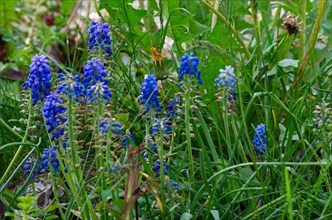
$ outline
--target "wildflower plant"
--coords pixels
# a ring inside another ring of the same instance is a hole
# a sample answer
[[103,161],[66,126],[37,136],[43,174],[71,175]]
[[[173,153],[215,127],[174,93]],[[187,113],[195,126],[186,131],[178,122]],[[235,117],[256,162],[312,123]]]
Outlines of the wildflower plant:
[[93,102],[97,99],[101,101],[105,100],[105,102],[108,102],[112,96],[111,92],[107,85],[109,82],[108,78],[107,80],[108,75],[102,62],[98,59],[93,58],[93,59],[88,61],[83,70],[84,70],[84,77],[82,81],[83,87],[87,92],[88,100],[89,102]]
[[99,21],[94,20],[88,30],[89,34],[88,47],[91,50],[97,50],[98,52],[99,48],[105,55],[110,56],[112,55],[112,51],[111,46],[112,42],[110,38],[110,24],[106,23],[102,23],[100,19]]
[[264,124],[260,124],[256,127],[254,136],[253,141],[254,148],[256,153],[259,154],[263,154],[267,152],[266,132],[266,128]]
[[32,103],[33,107],[39,101],[43,102],[46,96],[50,94],[51,86],[51,82],[52,78],[50,68],[48,64],[48,61],[45,55],[38,55],[36,54],[32,59],[32,63],[30,66],[30,72],[28,77],[28,81],[27,81],[23,84],[23,88],[30,88],[32,93],[31,97],[32,97],[33,102]]
[[74,99],[78,102],[80,99],[80,97],[84,97],[86,95],[86,91],[81,82],[83,80],[82,79],[81,75],[76,75],[74,76],[70,75],[66,75],[62,73],[58,73],[58,82],[56,92],[57,93],[59,94],[68,96],[69,99],[76,98]]
[[158,90],[158,86],[156,78],[151,74],[149,76],[148,74],[141,85],[141,93],[138,98],[138,99],[143,106],[145,107],[144,114],[148,113],[150,110],[151,109],[155,110],[157,112],[161,110],[159,101],[158,96],[159,92]]
[[63,103],[59,96],[55,93],[51,92],[47,97],[44,105],[43,112],[44,116],[46,120],[46,125],[50,127],[48,128],[47,132],[52,134],[51,141],[56,140],[63,136],[65,131],[65,126],[67,121],[66,112],[66,108],[67,107],[63,106]]
[[[329,49],[330,41],[326,14],[332,3],[326,0],[287,4],[278,1],[273,4],[258,1],[238,2],[234,8],[231,0],[225,0],[222,5],[229,6],[226,11],[206,0],[200,0],[193,5],[166,0],[159,4],[149,0],[147,6],[137,1],[121,1],[121,4],[101,0],[95,3],[97,14],[103,17],[92,22],[89,27],[70,25],[64,29],[61,22],[54,22],[52,27],[42,28],[41,19],[30,17],[27,9],[25,16],[33,25],[23,22],[25,26],[21,28],[22,18],[10,20],[10,26],[3,22],[14,16],[8,9],[0,21],[8,57],[1,56],[0,103],[0,160],[4,164],[12,151],[17,151],[4,171],[0,168],[0,188],[1,202],[7,210],[18,210],[13,199],[23,194],[32,194],[40,198],[50,192],[51,197],[45,199],[43,214],[34,214],[33,218],[47,219],[45,212],[52,212],[51,218],[66,219],[191,219],[256,219],[262,218],[277,219],[287,215],[289,219],[321,219],[328,216],[331,205],[328,188],[331,184],[331,106],[329,97],[331,90]],[[12,96],[17,89],[10,90],[3,77],[11,76],[11,68],[24,72],[28,67],[25,59],[36,51],[40,54],[33,57],[29,75],[21,94],[30,92],[29,96]],[[28,175],[34,180],[31,186],[41,181],[53,186],[40,195],[28,186],[31,181]],[[68,24],[81,23],[81,15],[72,20],[68,20]],[[300,14],[280,16],[284,10]],[[40,6],[47,9],[48,1],[42,1]],[[19,108],[22,113],[8,117]],[[19,41],[25,37],[26,41],[21,46]],[[56,30],[68,30],[65,35]],[[19,39],[14,44],[7,39]],[[63,1],[60,8],[68,8]],[[80,8],[77,4],[72,14]],[[64,52],[58,54],[54,57],[54,51]],[[287,31],[274,31],[283,28]],[[16,38],[15,33],[23,35]]]
[[215,79],[217,90],[215,94],[217,101],[223,103],[224,108],[223,108],[225,112],[227,112],[229,116],[230,115],[235,114],[236,110],[236,105],[235,107],[236,101],[236,91],[235,93],[236,85],[236,80],[234,72],[234,68],[230,66],[226,66],[225,69],[220,69],[220,73],[216,79]]
[[331,152],[332,150],[332,104],[329,102],[325,102],[325,101],[317,105],[315,105],[314,110],[313,112],[315,116],[312,120],[312,129],[317,139],[317,144],[314,144],[318,147],[322,147],[322,150],[325,158],[328,158],[329,152]]
[[197,78],[199,84],[203,84],[203,82],[201,78],[201,72],[198,68],[199,62],[200,64],[200,60],[197,56],[196,58],[193,53],[190,53],[190,55],[186,54],[185,55],[181,57],[181,60],[179,72],[179,76],[180,80],[183,80],[185,75],[191,75]]
[[215,78],[216,84],[214,85],[225,90],[228,94],[228,99],[235,100],[236,100],[236,95],[235,91],[236,85],[236,81],[234,72],[234,68],[230,66],[226,66],[225,69],[220,69],[220,73],[216,79]]

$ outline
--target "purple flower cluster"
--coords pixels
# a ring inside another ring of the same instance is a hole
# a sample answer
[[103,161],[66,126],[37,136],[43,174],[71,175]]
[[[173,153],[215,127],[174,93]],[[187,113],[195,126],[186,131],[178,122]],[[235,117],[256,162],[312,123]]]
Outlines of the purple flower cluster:
[[26,162],[24,166],[24,175],[28,175],[31,171],[31,169],[36,163],[36,168],[32,171],[31,179],[34,180],[35,175],[41,174],[42,173],[46,173],[50,171],[50,167],[52,167],[52,168],[55,173],[59,172],[60,163],[58,159],[57,158],[57,151],[56,153],[57,147],[56,146],[52,147],[44,148],[44,150],[41,163],[37,163],[36,159],[29,158]]
[[41,164],[44,171],[44,172],[48,172],[50,171],[50,167],[51,165],[55,173],[59,172],[59,168],[60,164],[58,159],[57,158],[57,151],[56,153],[57,147],[55,146],[53,147],[51,147],[45,148],[42,156],[42,160]]
[[135,140],[133,135],[131,134],[126,135],[126,134],[122,136],[121,146],[124,148],[130,147],[128,146],[132,143],[135,144]]
[[114,174],[121,173],[123,172],[124,166],[115,166],[117,165],[114,166],[109,169],[110,172]]
[[155,123],[153,125],[151,129],[152,133],[156,133],[161,129],[164,135],[165,134],[166,134],[172,131],[172,126],[171,128],[169,120],[165,119],[159,120],[161,119],[157,119]]
[[43,55],[35,55],[32,59],[32,63],[30,66],[30,72],[28,77],[28,81],[27,81],[23,84],[23,88],[30,88],[32,92],[32,105],[34,106],[39,100],[43,101],[46,96],[49,95],[51,87],[51,82],[52,78],[50,69],[48,65],[48,61],[46,57]]
[[31,179],[34,180],[36,174],[37,175],[41,173],[40,170],[42,166],[40,165],[42,164],[37,164],[35,163],[37,162],[36,159],[32,158],[30,158],[25,162],[24,169],[24,175],[28,175],[31,171],[32,167],[36,164],[36,169],[35,168],[32,172]]
[[193,53],[190,53],[190,55],[186,54],[182,57],[181,56],[181,60],[179,72],[179,76],[180,80],[183,80],[185,74],[187,74],[192,75],[196,77],[198,81],[198,83],[203,84],[203,82],[201,78],[201,71],[197,69],[200,61],[199,58],[194,56]]
[[176,117],[176,113],[179,109],[179,108],[178,104],[182,102],[181,101],[180,98],[176,97],[174,98],[176,99],[170,99],[170,105],[169,103],[166,107],[167,112],[166,115],[169,118],[174,118]]
[[122,127],[121,123],[118,122],[113,120],[113,121],[111,124],[108,118],[105,119],[101,120],[101,122],[99,124],[99,128],[102,134],[107,133],[112,127],[113,135],[113,136],[118,137],[122,132],[121,126]]
[[171,184],[174,189],[176,190],[180,190],[179,186],[177,182],[173,180],[171,180]]
[[157,146],[150,135],[149,135],[145,137],[145,141],[146,143],[142,152],[143,157],[146,158],[148,157],[148,151],[152,151],[151,150],[155,153],[158,153]]
[[58,82],[56,93],[64,95],[67,95],[71,100],[73,97],[77,100],[75,101],[78,101],[78,98],[85,95],[85,90],[81,83],[81,77],[80,75],[76,75],[72,77],[65,76],[63,73],[58,73],[58,78],[59,84]]
[[48,133],[52,133],[52,137],[51,139],[52,141],[61,137],[64,133],[64,126],[67,121],[67,117],[65,115],[66,109],[67,108],[62,105],[63,103],[62,101],[56,93],[51,92],[47,97],[44,106],[43,110],[44,116],[46,120],[46,125],[50,126],[48,127]]
[[[160,160],[159,160],[156,162],[155,163],[153,167],[153,171],[157,173],[158,174],[160,174]],[[167,177],[169,175],[168,171],[169,169],[169,165],[166,163],[164,163],[164,173]]]
[[220,72],[219,76],[215,79],[216,83],[215,86],[221,87],[228,91],[229,91],[230,94],[232,99],[235,100],[236,100],[236,95],[235,91],[236,85],[236,81],[234,73],[234,68],[230,66],[226,66],[225,69],[220,69]]
[[147,75],[144,81],[141,85],[141,89],[142,89],[141,93],[138,98],[138,99],[142,105],[146,105],[146,110],[145,108],[144,114],[148,112],[151,108],[156,110],[157,111],[161,111],[160,105],[158,97],[159,90],[158,92],[158,86],[156,78],[151,74],[149,75]]
[[260,124],[256,127],[253,142],[255,151],[259,154],[263,154],[267,151],[266,136],[266,128],[264,124]]
[[84,72],[84,77],[82,82],[83,86],[83,88],[87,91],[87,95],[89,98],[89,102],[93,102],[98,97],[102,98],[106,100],[107,103],[112,96],[111,92],[109,89],[107,85],[110,82],[105,78],[109,76],[108,75],[103,64],[99,59],[96,59],[92,58],[94,59],[88,61],[83,70]]
[[[158,175],[160,175],[160,160],[156,161],[153,167],[153,171]],[[164,171],[163,169],[164,175],[169,176],[169,172],[168,174],[169,169],[169,165],[168,163],[164,163]],[[180,190],[179,186],[177,182],[173,180],[170,180],[171,182],[172,187],[176,190]],[[166,184],[166,182],[163,183]]]
[[111,43],[112,43],[109,35],[110,31],[110,25],[107,23],[101,24],[97,21],[92,21],[92,25],[88,30],[88,31],[90,35],[88,42],[89,44],[88,48],[91,49],[97,49],[101,48],[106,55],[111,56],[112,54]]

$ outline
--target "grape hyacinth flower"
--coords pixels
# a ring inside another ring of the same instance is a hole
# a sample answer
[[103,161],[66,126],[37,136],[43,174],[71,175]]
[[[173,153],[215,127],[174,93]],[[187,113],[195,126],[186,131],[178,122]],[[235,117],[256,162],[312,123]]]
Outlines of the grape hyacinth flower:
[[90,50],[94,49],[98,49],[100,48],[107,56],[111,56],[112,54],[111,44],[112,44],[109,34],[110,34],[110,25],[107,23],[101,24],[101,20],[100,22],[94,20],[93,22],[92,20],[92,24],[88,30],[89,34],[90,34],[88,42],[88,47]]
[[166,108],[167,111],[166,116],[171,119],[177,118],[176,117],[176,112],[180,110],[179,107],[179,103],[181,103],[181,102],[180,98],[176,97],[174,98],[176,99],[170,99],[170,104],[167,105]]
[[112,167],[109,169],[110,172],[114,174],[121,173],[123,172],[124,168],[124,166],[116,166],[116,165]]
[[78,98],[85,95],[86,93],[85,89],[84,88],[81,83],[81,76],[79,75],[71,76],[73,77],[66,76],[62,73],[58,73],[58,83],[56,92],[59,94],[66,95],[67,95],[71,100],[74,96],[76,101],[80,101],[79,100]]
[[149,149],[151,149],[154,153],[158,153],[157,146],[155,142],[154,142],[152,137],[151,135],[147,135],[145,138],[145,141],[146,143],[142,152],[143,157],[146,158],[147,158]]
[[84,78],[82,82],[83,86],[83,88],[87,91],[87,95],[90,99],[89,98],[89,102],[93,102],[98,97],[102,98],[106,100],[107,103],[112,96],[111,92],[109,89],[107,85],[110,82],[105,78],[109,76],[108,75],[103,64],[99,59],[96,59],[92,58],[94,59],[88,61],[83,70],[84,72]]
[[[153,169],[153,171],[158,175],[160,175],[160,160],[159,160],[154,164]],[[172,184],[173,189],[177,190],[181,190],[180,189],[177,182],[173,180],[169,180],[171,181],[171,186]],[[169,165],[168,163],[164,163],[164,175],[169,176],[168,169],[169,171]],[[166,182],[163,183],[166,184]]]
[[[313,113],[315,115],[313,119],[313,124],[311,125],[315,128],[313,128],[313,133],[319,137],[318,140],[317,144],[319,145],[324,144],[328,144],[332,147],[332,102],[328,102],[322,101],[319,105],[315,105]],[[325,142],[322,140],[327,140],[327,142],[323,143]]]
[[28,175],[31,171],[31,169],[34,165],[35,163],[37,169],[33,170],[31,175],[31,179],[34,180],[36,174],[37,175],[41,173],[40,170],[42,166],[40,165],[42,164],[36,164],[37,160],[33,158],[29,158],[25,163],[24,168],[24,175]]
[[59,169],[60,165],[59,161],[56,156],[57,156],[57,152],[56,151],[57,147],[55,146],[53,147],[51,147],[45,148],[42,156],[42,160],[41,164],[43,169],[45,172],[49,172],[50,171],[50,167],[51,165],[55,173],[59,172]]
[[[159,160],[154,164],[153,169],[153,171],[157,173],[158,174],[160,174],[160,160]],[[168,173],[169,167],[168,163],[164,163],[164,174],[167,176],[170,174]]]
[[30,66],[30,72],[28,77],[28,81],[27,81],[23,84],[23,88],[30,88],[32,92],[32,103],[33,107],[39,100],[43,102],[45,97],[50,94],[52,75],[51,77],[51,73],[46,56],[42,55],[40,55],[40,56],[36,54],[32,59],[32,63]]
[[157,119],[155,123],[153,125],[151,129],[152,133],[156,133],[160,130],[158,129],[162,129],[163,134],[167,134],[167,133],[172,131],[172,127],[169,125],[169,121],[166,119],[161,119],[163,120]]
[[228,93],[228,99],[232,100],[236,100],[236,95],[235,91],[236,85],[236,81],[234,73],[234,68],[230,66],[226,66],[225,69],[220,69],[220,73],[218,77],[215,79],[216,83],[215,86],[221,87],[221,88],[226,90]]
[[171,180],[171,184],[174,189],[178,191],[179,190],[180,190],[179,186],[177,182],[173,180]]
[[111,134],[115,137],[118,137],[122,132],[121,126],[122,127],[121,123],[117,122],[114,118],[112,124],[110,123],[108,118],[105,119],[101,120],[100,124],[99,122],[99,127],[102,134],[104,134],[106,133],[112,128],[113,133]]
[[149,75],[147,75],[144,81],[141,85],[141,89],[142,89],[141,93],[138,98],[138,99],[142,105],[146,105],[146,110],[145,108],[144,114],[148,112],[151,108],[156,110],[157,111],[161,111],[160,105],[158,97],[159,90],[158,92],[158,86],[156,78],[151,74]]
[[56,93],[51,92],[47,97],[44,106],[43,110],[44,116],[46,120],[46,125],[50,126],[48,127],[48,133],[52,133],[52,137],[51,140],[59,139],[64,133],[64,126],[67,121],[67,117],[65,115],[66,109],[67,108],[62,105],[63,103],[62,101]]
[[128,134],[126,134],[122,136],[121,146],[124,148],[130,147],[128,146],[132,143],[136,144],[135,143],[135,140],[133,135],[131,133],[127,135]]
[[190,53],[190,55],[186,54],[182,57],[181,56],[181,60],[179,72],[179,76],[180,80],[183,80],[185,74],[187,74],[192,75],[196,77],[198,81],[198,83],[203,84],[203,82],[201,78],[201,71],[197,69],[200,61],[198,57],[195,57],[193,53]]
[[255,151],[259,154],[263,154],[267,151],[266,136],[266,129],[265,125],[261,123],[256,127],[253,142]]

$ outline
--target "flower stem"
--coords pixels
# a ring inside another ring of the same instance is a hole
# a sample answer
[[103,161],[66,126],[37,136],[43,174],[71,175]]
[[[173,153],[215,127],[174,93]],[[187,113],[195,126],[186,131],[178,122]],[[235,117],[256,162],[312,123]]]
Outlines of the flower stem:
[[[69,148],[70,146],[72,152],[71,156],[74,166],[77,184],[79,187],[80,192],[81,190],[82,200],[86,203],[87,203],[88,208],[84,208],[85,205],[82,206],[81,209],[82,218],[85,219],[97,219],[97,217],[95,213],[90,200],[85,189],[83,178],[83,174],[81,169],[80,166],[80,160],[78,154],[78,150],[76,145],[74,142],[74,132],[73,128],[74,126],[73,122],[72,105],[72,101],[73,100],[69,99],[68,112],[68,132]],[[80,201],[80,198],[76,199]]]
[[[159,142],[158,140],[159,146],[159,150],[160,168],[160,185],[161,203],[164,204],[165,204],[164,186],[165,176],[164,171],[164,167],[163,150],[163,133],[162,128],[160,128],[159,135]],[[162,219],[165,219],[165,213],[163,207],[160,207],[162,214]]]
[[[307,0],[302,0],[301,3],[300,12],[301,22],[301,29],[304,30],[305,30],[306,26],[306,4]],[[298,58],[299,60],[303,60],[303,58],[305,50],[305,33],[300,33],[300,39],[299,43],[300,43],[299,47]]]
[[192,150],[191,141],[190,120],[190,116],[191,94],[191,85],[190,74],[187,79],[186,77],[186,90],[185,109],[185,128],[186,132],[187,146],[189,162],[189,175],[190,183],[193,183],[194,181],[194,164]]
[[309,41],[309,45],[305,53],[305,55],[300,62],[301,66],[299,66],[298,73],[293,83],[294,92],[295,96],[298,96],[298,92],[299,86],[305,77],[305,70],[309,63],[310,57],[314,49],[316,42],[319,30],[320,30],[321,22],[323,16],[327,5],[327,0],[322,0],[318,1],[318,14],[316,18],[315,23],[310,36]]

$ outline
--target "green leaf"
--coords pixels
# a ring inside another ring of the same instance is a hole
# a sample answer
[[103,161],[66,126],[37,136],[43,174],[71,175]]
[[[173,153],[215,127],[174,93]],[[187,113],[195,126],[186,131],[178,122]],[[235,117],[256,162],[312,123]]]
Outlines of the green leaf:
[[282,60],[278,62],[278,66],[283,67],[293,67],[297,68],[298,66],[299,60],[287,59],[283,59],[285,60]]
[[112,199],[112,191],[110,190],[105,190],[101,192],[102,199],[105,203],[106,202],[111,199]]
[[112,206],[112,210],[110,211],[113,215],[121,213],[124,213],[125,208],[126,204],[126,202],[124,200],[120,199],[119,199],[115,201]]
[[253,173],[253,171],[248,167],[244,167],[246,168],[241,168],[239,171],[240,176],[245,179],[248,179],[252,177]]
[[215,220],[219,220],[220,219],[219,212],[218,210],[211,210],[210,212]]
[[180,220],[188,220],[192,219],[193,215],[192,215],[189,213],[183,213],[181,216]]
[[49,216],[48,216],[44,219],[49,220],[57,219],[60,217],[56,215],[51,215]]
[[1,73],[6,69],[7,69],[9,64],[7,63],[3,65],[4,64],[0,62],[1,66],[0,67],[0,73]]
[[16,12],[15,14],[15,9],[17,4],[17,0],[8,0],[10,1],[4,0],[6,1],[1,1],[0,14],[1,19],[0,20],[0,25],[1,29],[3,26],[7,31],[9,30],[5,27],[12,28],[9,21],[18,19],[17,14]]
[[219,46],[224,49],[228,49],[230,48],[235,49],[239,49],[239,47],[233,36],[231,35],[229,30],[225,28],[222,23],[218,21],[212,32],[208,37],[208,40],[213,44],[215,44]]
[[66,0],[68,1],[63,1],[61,5],[62,6],[62,10],[63,14],[68,15],[69,15],[72,9],[75,5],[77,1],[75,0]]
[[189,29],[191,33],[195,36],[196,36],[205,32],[211,29],[209,28],[211,27],[209,27],[198,22],[192,17],[191,17],[189,21]]

